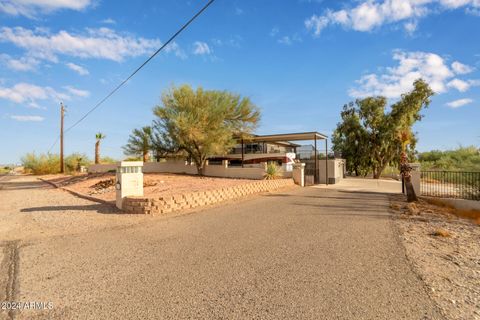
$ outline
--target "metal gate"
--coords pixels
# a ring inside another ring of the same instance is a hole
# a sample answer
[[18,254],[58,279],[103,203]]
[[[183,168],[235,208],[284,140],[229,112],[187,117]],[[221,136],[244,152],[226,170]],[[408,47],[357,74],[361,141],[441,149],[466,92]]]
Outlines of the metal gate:
[[317,172],[315,172],[315,160],[304,160],[305,166],[304,173],[305,185],[308,186],[313,185],[319,181],[318,176],[318,169],[317,167]]

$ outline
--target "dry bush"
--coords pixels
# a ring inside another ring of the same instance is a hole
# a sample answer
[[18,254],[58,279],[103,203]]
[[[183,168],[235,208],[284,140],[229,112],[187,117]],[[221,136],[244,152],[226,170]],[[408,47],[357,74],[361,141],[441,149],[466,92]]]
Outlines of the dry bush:
[[435,236],[447,238],[447,237],[451,237],[451,233],[450,232],[446,230],[441,228],[437,228],[437,229],[433,231],[430,235]]

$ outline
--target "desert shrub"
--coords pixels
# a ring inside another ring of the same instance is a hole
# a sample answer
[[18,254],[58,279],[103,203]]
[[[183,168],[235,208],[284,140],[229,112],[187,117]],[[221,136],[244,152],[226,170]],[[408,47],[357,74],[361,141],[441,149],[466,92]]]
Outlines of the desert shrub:
[[140,157],[128,157],[123,160],[124,161],[142,161],[144,160]]
[[280,166],[273,162],[269,162],[267,166],[266,171],[264,178],[267,180],[271,180],[280,178],[282,174],[282,171]]
[[78,153],[74,153],[64,158],[65,170],[68,174],[69,173],[79,172],[81,166],[87,166],[92,163],[90,159],[84,154]]
[[101,164],[113,164],[118,162],[119,161],[115,159],[107,156],[106,157],[102,157],[100,160]]
[[447,170],[470,171],[480,171],[480,150],[474,146],[468,147],[458,147],[457,149],[444,151],[435,150],[427,152],[420,153],[418,158],[424,170]]
[[59,155],[55,154],[49,154],[51,153],[37,155],[34,153],[28,153],[20,159],[26,172],[31,173],[38,175],[45,174],[54,174],[60,171],[60,165]]

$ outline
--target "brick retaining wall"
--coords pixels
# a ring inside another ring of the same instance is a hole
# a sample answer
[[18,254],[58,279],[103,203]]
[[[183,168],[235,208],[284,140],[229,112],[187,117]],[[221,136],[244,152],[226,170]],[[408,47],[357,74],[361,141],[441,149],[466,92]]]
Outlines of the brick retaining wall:
[[155,214],[162,215],[181,210],[194,208],[213,204],[228,200],[240,198],[248,195],[275,190],[283,187],[294,186],[293,179],[280,179],[276,180],[267,180],[257,181],[230,187],[225,187],[221,189],[195,192],[181,194],[165,197],[152,198],[136,197],[128,197],[123,200],[123,210],[128,213],[145,214]]

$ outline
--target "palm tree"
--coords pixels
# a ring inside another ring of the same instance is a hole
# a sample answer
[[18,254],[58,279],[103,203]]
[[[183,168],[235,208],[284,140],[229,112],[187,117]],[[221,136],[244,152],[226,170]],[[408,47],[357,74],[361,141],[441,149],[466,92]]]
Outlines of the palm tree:
[[101,140],[102,140],[107,137],[103,134],[99,132],[100,133],[97,133],[95,137],[96,137],[95,150],[95,164],[99,164],[100,162],[100,144]]
[[130,135],[127,144],[123,147],[125,155],[129,155],[142,156],[143,158],[143,162],[147,162],[149,159],[149,153],[152,148],[152,129],[150,126],[146,126],[140,129],[134,129]]

